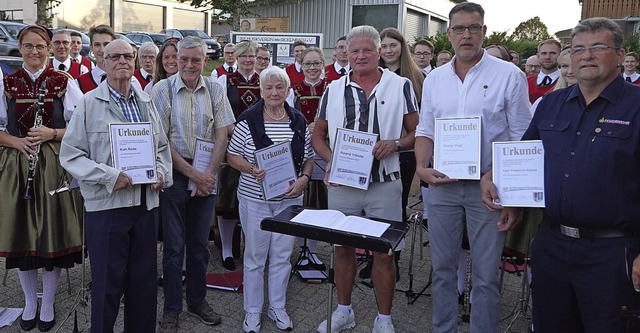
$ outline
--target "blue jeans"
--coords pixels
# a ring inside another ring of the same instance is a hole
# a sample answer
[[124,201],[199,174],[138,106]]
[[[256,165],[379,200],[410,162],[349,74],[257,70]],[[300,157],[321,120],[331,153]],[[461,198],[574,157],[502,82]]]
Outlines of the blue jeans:
[[433,316],[432,320],[433,332],[457,332],[458,314],[457,268],[463,233],[464,215],[466,218],[472,264],[472,295],[473,305],[470,324],[470,332],[498,332],[500,294],[499,290],[498,267],[504,244],[505,232],[497,232],[497,222],[501,212],[490,212],[481,201],[479,181],[459,181],[450,184],[429,188],[429,194],[426,200],[429,213],[428,224],[433,270]]
[[209,260],[208,243],[210,224],[216,199],[214,195],[203,197],[191,197],[187,187],[189,178],[174,170],[173,175],[174,185],[160,193],[160,204],[162,216],[163,238],[163,286],[165,299],[164,306],[164,314],[180,314],[182,310],[182,272],[184,253],[186,245],[186,301],[189,306],[197,306],[205,303],[206,289],[206,272]]

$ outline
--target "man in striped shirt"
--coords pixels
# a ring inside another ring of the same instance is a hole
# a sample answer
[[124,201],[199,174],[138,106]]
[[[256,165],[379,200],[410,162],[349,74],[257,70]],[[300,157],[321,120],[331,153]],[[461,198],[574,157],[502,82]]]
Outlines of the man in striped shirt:
[[[363,211],[366,216],[398,221],[402,220],[399,151],[413,148],[415,130],[418,120],[417,103],[410,80],[378,67],[380,56],[380,36],[372,26],[357,26],[348,33],[346,41],[351,72],[330,84],[322,98],[312,140],[313,149],[328,163],[326,170],[330,170],[333,142],[338,127],[378,134],[380,139],[373,148],[374,157],[369,186],[366,191],[345,186],[328,186],[328,206],[349,215],[361,215]],[[351,294],[356,272],[355,248],[340,245],[336,250],[336,285],[339,305],[332,315],[331,332],[338,332],[356,325],[351,302]],[[395,284],[395,269],[393,257],[383,253],[374,253],[374,262],[372,274],[378,308],[378,313],[373,328],[373,333],[395,332],[391,318],[391,310]],[[318,332],[326,333],[326,320],[318,328]],[[403,127],[407,134],[401,138]]]
[[[186,298],[188,313],[208,325],[218,325],[221,321],[221,317],[215,313],[206,301],[206,286],[205,277],[209,259],[208,240],[209,229],[216,198],[215,192],[218,170],[228,144],[227,131],[226,127],[235,121],[230,105],[220,84],[215,80],[203,77],[202,72],[207,60],[205,43],[197,37],[186,37],[178,43],[178,74],[157,83],[152,90],[152,99],[159,113],[164,129],[169,140],[173,165],[173,173],[174,185],[160,194],[163,229],[163,284],[165,300],[159,332],[166,333],[176,333],[179,327],[179,316],[183,309],[182,303],[182,270],[185,247],[187,251]],[[196,149],[196,137],[215,142],[213,156],[206,170],[199,170],[192,165]],[[189,189],[190,181],[194,186]]]

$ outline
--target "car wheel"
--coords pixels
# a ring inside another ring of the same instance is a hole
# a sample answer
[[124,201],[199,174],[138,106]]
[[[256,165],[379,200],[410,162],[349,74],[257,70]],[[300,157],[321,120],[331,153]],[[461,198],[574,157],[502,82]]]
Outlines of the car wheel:
[[14,57],[20,57],[22,56],[20,52],[17,50],[14,50],[10,51],[8,55]]

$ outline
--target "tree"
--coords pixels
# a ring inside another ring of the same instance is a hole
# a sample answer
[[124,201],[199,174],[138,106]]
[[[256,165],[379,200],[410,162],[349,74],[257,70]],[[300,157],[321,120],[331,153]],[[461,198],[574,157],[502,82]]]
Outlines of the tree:
[[235,29],[239,31],[240,25],[240,18],[248,16],[256,16],[255,9],[262,6],[267,6],[279,4],[293,3],[297,4],[303,0],[178,0],[181,2],[185,2],[190,1],[191,6],[198,8],[202,8],[211,9],[213,12],[213,17],[216,19],[225,21]]
[[636,33],[627,37],[626,37],[622,45],[626,53],[631,52],[636,52],[636,53],[640,52],[640,33]]
[[45,26],[51,26],[53,18],[53,14],[49,14],[52,9],[60,5],[63,2],[60,0],[35,0],[37,8],[37,19],[36,23]]
[[453,55],[453,48],[451,43],[448,38],[447,34],[444,32],[438,32],[435,36],[430,36],[416,37],[415,40],[424,39],[429,40],[434,46],[434,58],[437,53],[443,50],[449,50]]
[[542,22],[538,16],[537,16],[520,23],[515,29],[511,37],[514,40],[531,40],[540,42],[551,38],[546,25]]
[[487,45],[496,44],[500,44],[504,46],[508,49],[512,48],[513,44],[511,36],[507,36],[507,31],[499,32],[497,32],[493,31],[490,36],[486,36],[483,44],[486,46]]

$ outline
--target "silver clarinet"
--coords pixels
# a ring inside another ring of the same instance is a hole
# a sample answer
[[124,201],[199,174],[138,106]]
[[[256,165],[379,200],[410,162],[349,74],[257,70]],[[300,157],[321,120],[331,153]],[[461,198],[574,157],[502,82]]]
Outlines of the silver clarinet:
[[[28,158],[29,162],[29,168],[28,172],[27,183],[24,192],[23,199],[28,200],[33,199],[34,193],[34,189],[33,185],[38,161],[39,160],[40,144],[35,147],[33,154],[30,154]],[[35,114],[34,123],[34,129],[42,126],[44,111],[44,103],[46,91],[46,83],[47,82],[43,81],[39,89],[38,94],[38,99],[37,103],[38,107]]]

